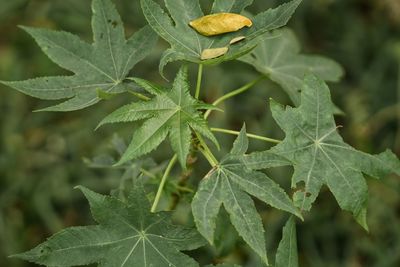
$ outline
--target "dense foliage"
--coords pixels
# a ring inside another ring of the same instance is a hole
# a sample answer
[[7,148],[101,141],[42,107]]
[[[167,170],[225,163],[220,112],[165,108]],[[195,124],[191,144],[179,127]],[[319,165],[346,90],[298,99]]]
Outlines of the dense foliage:
[[[283,28],[300,4],[301,0],[294,0],[271,9],[261,8],[253,15],[246,11],[254,1],[216,0],[209,3],[210,13],[227,12],[242,13],[252,19],[253,24],[236,32],[206,37],[190,27],[189,22],[208,14],[198,0],[165,0],[165,8],[152,0],[140,0],[140,6],[148,25],[138,29],[127,39],[120,15],[111,0],[92,0],[93,45],[71,33],[33,27],[24,27],[51,60],[74,74],[64,73],[21,81],[2,81],[3,84],[40,99],[65,101],[40,111],[74,111],[89,107],[103,100],[101,104],[90,109],[95,115],[79,110],[80,116],[94,128],[99,120],[102,127],[94,133],[78,125],[66,126],[67,132],[79,132],[74,144],[83,145],[82,135],[90,140],[101,131],[106,137],[115,132],[132,136],[128,147],[120,137],[114,136],[111,143],[116,153],[85,159],[87,166],[105,170],[94,175],[79,162],[74,168],[81,190],[86,197],[97,225],[65,228],[48,201],[59,194],[60,184],[66,193],[74,186],[62,176],[68,172],[62,159],[51,159],[54,153],[62,153],[69,145],[58,135],[46,142],[50,149],[35,160],[51,173],[48,177],[33,173],[31,177],[43,177],[33,203],[52,231],[64,229],[30,251],[12,256],[47,266],[74,266],[97,263],[101,266],[195,266],[227,262],[219,266],[289,266],[334,265],[336,260],[303,259],[297,255],[309,255],[305,246],[321,230],[305,227],[328,210],[321,210],[316,200],[319,195],[326,195],[325,184],[342,209],[350,212],[361,226],[368,230],[368,186],[365,175],[386,181],[390,175],[400,175],[400,162],[391,150],[375,155],[360,151],[347,144],[339,133],[341,126],[335,122],[334,115],[343,116],[343,111],[334,104],[326,81],[338,81],[343,75],[343,69],[333,60],[321,56],[300,54],[299,42],[290,28]],[[237,129],[254,114],[267,114],[267,96],[261,96],[261,111],[254,109],[251,99],[236,97],[269,78],[281,87],[291,101],[289,107],[277,103],[286,101],[283,94],[276,96],[280,101],[270,100],[271,115],[264,122],[252,119],[241,131],[222,128],[230,123]],[[223,93],[210,90],[220,74],[206,73],[209,65],[217,65],[231,85],[238,83],[232,70],[247,80],[247,73],[255,73],[239,61],[252,65],[261,75],[236,90]],[[281,140],[249,133],[246,128],[272,133],[275,121],[286,136]],[[225,52],[216,58],[201,60],[202,50],[226,47]],[[2,204],[11,202],[21,186],[16,183],[2,197]],[[159,77],[176,75],[172,83],[146,74],[152,72],[159,59]],[[158,56],[149,57],[157,44],[157,35],[169,43],[169,48],[157,46]],[[397,256],[380,265],[378,256],[370,266],[395,266]],[[197,86],[191,86],[192,65],[198,65]],[[164,74],[165,66],[172,61],[180,68]],[[4,171],[8,182],[18,178],[16,171]],[[1,221],[1,230],[5,233],[10,225],[6,216]],[[237,104],[232,107],[220,105],[234,97]],[[111,192],[109,196],[95,193],[85,187]],[[221,134],[238,135],[232,146],[229,138]],[[120,129],[125,126],[117,122],[129,122],[126,134]],[[301,243],[298,252],[297,235],[307,239]],[[333,209],[333,199],[321,201]],[[5,7],[12,9],[25,2],[21,1]],[[54,114],[43,121],[50,121],[62,115]],[[112,178],[98,182],[97,175]],[[381,192],[372,192],[372,203]],[[28,162],[34,162],[34,155],[27,155]],[[120,170],[124,170],[123,177],[115,177]],[[275,260],[271,262],[270,256],[276,252]],[[20,183],[29,188],[32,182]],[[86,150],[83,156],[95,154]],[[352,103],[344,111],[352,111]],[[272,207],[267,209],[258,200]],[[93,152],[96,141],[90,146]],[[273,222],[274,227],[264,228]],[[252,145],[248,139],[257,141]]]

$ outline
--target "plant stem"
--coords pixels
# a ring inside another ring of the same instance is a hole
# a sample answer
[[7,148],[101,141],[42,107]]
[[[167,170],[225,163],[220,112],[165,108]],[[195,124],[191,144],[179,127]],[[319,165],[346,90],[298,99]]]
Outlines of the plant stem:
[[[246,133],[248,134],[246,135],[250,138],[261,140],[266,142],[275,143],[277,143],[276,144],[281,142],[281,140],[274,139],[257,135],[253,134]],[[226,129],[218,128],[211,128],[211,131],[223,133],[229,134],[236,135],[238,136],[240,133],[239,131],[235,131]]]
[[202,80],[203,70],[204,65],[203,64],[199,64],[197,80],[197,82],[195,94],[195,98],[198,99],[199,99],[201,87]]
[[158,189],[156,196],[151,209],[151,212],[155,212],[159,203],[161,196],[163,190],[167,179],[171,171],[177,160],[177,155],[175,154],[170,161],[164,173],[159,186]]
[[202,152],[202,153],[208,161],[212,167],[215,167],[219,163],[218,161],[212,153],[208,146],[202,137],[197,132],[196,135],[198,139],[200,144],[199,151]]
[[[226,100],[244,92],[248,90],[260,81],[264,79],[266,77],[264,76],[260,76],[260,77],[248,83],[241,87],[222,96],[212,103],[216,106]],[[207,119],[213,110],[209,110],[208,109],[204,115],[204,118]]]

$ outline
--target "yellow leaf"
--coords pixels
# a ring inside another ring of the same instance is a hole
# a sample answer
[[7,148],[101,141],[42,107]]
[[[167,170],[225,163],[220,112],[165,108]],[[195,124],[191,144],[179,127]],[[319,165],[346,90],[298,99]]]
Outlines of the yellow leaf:
[[238,31],[244,27],[252,27],[252,21],[248,18],[244,16],[238,14],[230,13],[218,13],[210,15],[204,16],[192,21],[188,24],[192,27],[198,32],[203,35],[208,36],[220,35],[221,34]]
[[239,37],[234,38],[230,41],[230,45],[237,43],[245,39],[247,37],[243,36],[239,36]]
[[216,58],[222,56],[228,52],[229,48],[227,47],[221,47],[223,48],[219,48],[207,49],[203,50],[202,54],[201,55],[201,60],[204,60]]

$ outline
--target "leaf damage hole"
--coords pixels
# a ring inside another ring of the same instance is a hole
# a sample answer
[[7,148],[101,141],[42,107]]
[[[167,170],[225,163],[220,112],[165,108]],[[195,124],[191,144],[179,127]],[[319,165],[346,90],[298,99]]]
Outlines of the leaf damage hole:
[[118,26],[118,22],[114,20],[108,19],[108,23],[110,23],[114,29],[115,28]]

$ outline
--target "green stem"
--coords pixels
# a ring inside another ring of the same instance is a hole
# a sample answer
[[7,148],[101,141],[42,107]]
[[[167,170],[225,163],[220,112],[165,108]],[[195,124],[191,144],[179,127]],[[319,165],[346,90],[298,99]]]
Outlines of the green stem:
[[[264,79],[266,77],[264,76],[260,76],[260,77],[235,90],[228,93],[222,96],[215,101],[213,103],[214,106],[216,106],[226,100],[244,92],[248,90],[260,81]],[[207,110],[205,114],[204,113],[204,118],[207,119],[213,110]]]
[[199,64],[197,80],[197,82],[195,94],[195,98],[198,99],[199,99],[201,87],[202,80],[203,70],[204,65],[203,64]]
[[218,160],[215,157],[204,140],[200,134],[196,133],[196,135],[198,139],[200,144],[199,151],[202,152],[202,153],[208,161],[212,167],[214,167],[219,164]]
[[159,203],[166,181],[171,171],[177,160],[177,155],[175,154],[170,161],[164,173],[159,186],[158,189],[156,196],[151,209],[151,212],[155,212]]
[[[274,139],[257,135],[253,134],[246,133],[248,134],[246,135],[250,138],[256,139],[272,143],[279,143],[282,141],[280,140]],[[211,128],[211,131],[223,133],[229,134],[236,135],[238,136],[240,133],[239,131],[235,131],[226,129],[218,128]]]

